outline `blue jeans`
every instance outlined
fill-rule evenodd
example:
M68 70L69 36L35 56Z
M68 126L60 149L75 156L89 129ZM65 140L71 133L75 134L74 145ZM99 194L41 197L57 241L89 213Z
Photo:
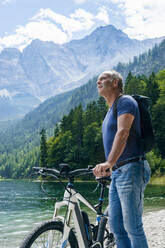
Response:
M147 184L150 178L151 173L149 165L147 161L140 161L127 164L112 172L112 179L109 192L109 222L111 231L114 233L116 241L117 248L148 248L146 237L143 228L142 218L143 208L143 203L144 191Z

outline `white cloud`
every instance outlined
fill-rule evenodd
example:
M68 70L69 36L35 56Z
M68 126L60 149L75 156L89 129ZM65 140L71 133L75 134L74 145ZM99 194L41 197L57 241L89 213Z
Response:
M91 13L86 11L83 9L77 9L74 13L70 15L71 19L75 20L79 26L79 31L86 29L87 30L91 29L95 24L95 18Z
M9 90L3 89L1 90L0 91L0 97L6 97L11 98L11 96L9 92L7 91Z
M121 14L123 14L124 13L127 25L127 27L123 31L127 33L129 37L134 38L141 39L159 37L165 35L164 26L165 20L164 16L165 6L165 1L163 0L133 0L135 1L129 0L110 0L108 1L117 4L118 6L121 10Z
M2 48L5 47L17 47L21 50L27 45L34 39L40 39L44 41L53 41L60 44L66 42L67 40L67 35L59 29L54 24L47 22L49 21L32 22L32 21L27 24L28 25L18 27L16 30L14 35L11 35L0 38L0 44Z
M106 9L104 8L106 7L100 7L99 10L99 12L96 16L97 19L104 22L105 24L109 24L110 22L108 13Z
M82 4L86 2L88 0L75 0L73 1L77 4Z
M88 30L95 24L93 20L94 18L94 16L90 13L82 9L76 9L74 13L70 14L69 18L63 15L56 13L49 9L40 9L39 13L35 16L32 19L32 20L37 21L43 21L48 20L54 23L59 24L61 25L63 32L65 32L70 36L67 38L71 38L73 32L78 32L84 30Z
M12 0L0 0L0 4L3 5L9 4Z
M56 13L49 9L40 9L38 13L32 18L29 21L25 26L18 27L12 35L8 35L4 37L0 38L0 48L9 47L16 47L22 50L26 46L34 39L39 39L45 41L52 41L56 43L61 44L69 41L74 38L74 34L78 34L81 32L88 32L98 25L96 23L103 24L109 24L109 19L107 11L104 7L98 9L98 12L96 16L87 11L83 9L76 9L74 13L70 14L69 17Z

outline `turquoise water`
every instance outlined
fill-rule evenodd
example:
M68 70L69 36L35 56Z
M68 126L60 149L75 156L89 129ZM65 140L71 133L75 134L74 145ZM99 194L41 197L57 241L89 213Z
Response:
M0 231L0 248L17 248L27 233L40 223L44 221L52 218L53 214L55 199L57 200L61 200L63 195L63 190L62 186L58 183L46 183L44 187L48 194L43 193L41 187L41 182L35 182L19 180L10 180L12 181L5 180L0 182ZM149 185L146 190L145 194L144 207L145 212L148 211L160 209L165 208L165 186L151 186ZM91 193L95 188L97 184L95 183L88 183L85 182L81 183L75 183L76 188L94 204L96 204L99 196L99 188L95 193ZM107 204L107 198L106 196L105 205ZM106 194L108 197L108 188Z

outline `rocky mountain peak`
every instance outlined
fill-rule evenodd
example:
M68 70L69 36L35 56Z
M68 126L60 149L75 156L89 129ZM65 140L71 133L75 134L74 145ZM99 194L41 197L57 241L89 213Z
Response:
M0 54L0 59L7 59L7 60L11 59L20 58L21 54L21 53L18 49L14 48L5 48L5 50L4 48Z

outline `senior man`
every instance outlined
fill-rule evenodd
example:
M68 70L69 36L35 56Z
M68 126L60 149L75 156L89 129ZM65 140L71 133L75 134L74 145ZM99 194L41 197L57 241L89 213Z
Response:
M116 243L118 248L148 248L146 237L143 228L142 218L143 208L143 202L144 190L150 178L150 168L141 145L139 138L141 136L140 119L140 115L138 105L135 99L128 95L123 95L123 81L121 75L115 71L104 71L99 77L97 83L98 93L104 97L109 107L108 111L103 122L102 128L103 140L106 161L100 164L96 165L93 171L94 175L97 177L109 176L111 173L111 179L112 179L109 191L109 220L111 231L115 234ZM114 108L116 108L116 117L114 113Z

